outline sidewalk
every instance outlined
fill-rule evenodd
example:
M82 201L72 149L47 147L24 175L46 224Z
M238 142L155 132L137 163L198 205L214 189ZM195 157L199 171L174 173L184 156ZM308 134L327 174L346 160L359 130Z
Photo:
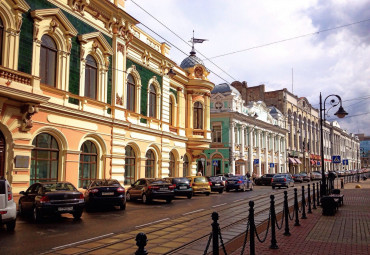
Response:
M340 191L344 196L344 205L340 207L335 216L322 216L322 210L320 206L311 214L307 214L307 220L300 219L301 226L297 227L293 227L293 221L290 225L290 230L291 236L287 237L283 235L285 229L277 230L276 238L279 249L273 250L269 248L272 240L268 237L265 243L259 243L256 238L256 254L318 254L331 254L335 255L348 254L370 254L370 180L360 182L362 189L354 188L358 183L349 183L345 184L345 189ZM241 254L241 248L230 254L237 255ZM249 242L247 244L244 254L249 254Z

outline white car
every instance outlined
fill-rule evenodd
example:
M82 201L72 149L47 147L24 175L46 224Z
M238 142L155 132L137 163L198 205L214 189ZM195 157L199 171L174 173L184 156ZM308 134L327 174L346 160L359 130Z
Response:
M6 179L0 179L0 224L6 224L8 232L9 231L13 231L16 225L16 214L17 216L16 208L16 204L13 199L13 195L11 187L9 183Z

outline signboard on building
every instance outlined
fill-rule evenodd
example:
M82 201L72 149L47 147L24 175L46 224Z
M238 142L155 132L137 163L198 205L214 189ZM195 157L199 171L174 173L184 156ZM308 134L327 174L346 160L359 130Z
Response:
M270 163L269 166L270 164L270 168L274 168L274 163Z
M253 161L255 165L259 164L259 159L254 159L254 161Z

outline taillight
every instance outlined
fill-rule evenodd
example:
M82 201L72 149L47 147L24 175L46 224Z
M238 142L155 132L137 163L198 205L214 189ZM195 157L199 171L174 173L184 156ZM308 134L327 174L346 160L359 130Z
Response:
M177 186L175 185L170 185L169 188L171 190L172 190Z
M8 212L6 211L0 211L0 215L5 214Z
M273 182L273 179L271 179L271 182Z
M97 193L100 191L97 189L93 189L89 190L89 193Z
M120 186L117 190L118 193L124 193L125 191L125 189L121 187Z
M240 180L236 183L241 184L243 182Z
M12 200L12 196L11 187L9 186L7 187L8 191L8 201Z
M46 196L42 196L40 200L40 203L43 203L50 202L50 201L49 197Z
M159 189L159 186L148 186L148 189L155 190Z
M192 187L192 183L190 181L189 183L189 187Z
M286 178L284 178L284 182L286 182Z
M176 188L176 184L172 184L173 188Z
M212 186L212 182L209 182L209 185Z

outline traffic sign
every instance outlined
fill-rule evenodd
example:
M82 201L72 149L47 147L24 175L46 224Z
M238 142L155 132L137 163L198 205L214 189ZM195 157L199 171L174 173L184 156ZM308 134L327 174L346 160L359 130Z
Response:
M254 164L256 164L254 165L259 164L259 159L254 159Z
M270 163L270 168L273 168L274 167L274 163Z
M332 156L332 161L333 163L340 164L341 162L341 156L337 155L338 156Z
M319 161L317 161L317 166L320 166L321 164L321 162Z
M213 166L218 166L218 160L213 160L212 163Z
M344 159L342 164L344 165L348 165L348 159Z

